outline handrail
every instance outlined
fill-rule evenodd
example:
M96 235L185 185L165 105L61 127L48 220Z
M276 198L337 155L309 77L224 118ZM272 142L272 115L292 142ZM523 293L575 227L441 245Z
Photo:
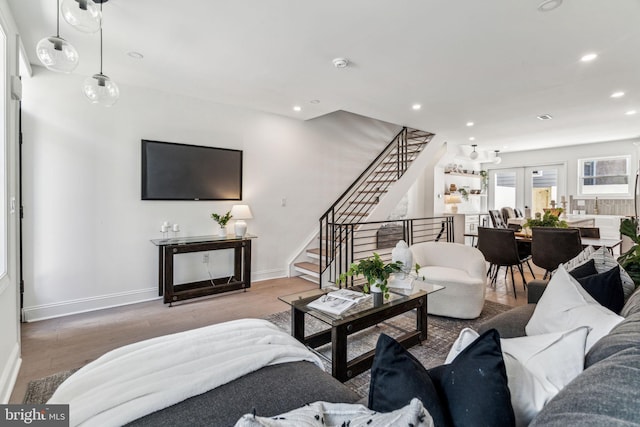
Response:
M411 164L433 137L432 133L404 127L346 190L329 208L320 218L320 284L322 284L322 276L328 267L335 264L339 269L343 268L351 257L346 256L338 250L342 240L346 239L360 227L361 223L353 220L366 217L392 185L403 176ZM338 234L336 225L344 225L351 224L351 229L340 229Z
M377 204L382 196L387 192L390 186L402 177L410 165L433 137L432 133L404 127L346 190L327 210L321 217L319 221L320 257L320 283L325 270L336 261L341 267L343 259L338 258L338 253L336 245L344 238L348 238L348 230L341 230L341 236L336 235L336 226L351 223L353 233L360 224L357 220L353 226L354 220L366 217Z
M390 221L378 221L336 224L329 224L334 231L333 240L336 244L332 245L334 252L334 261L327 266L328 274L325 281L336 283L340 275L348 270L351 263L371 256L376 252L385 262L391 260L391 253L398 241L403 240L409 245L431 241L454 242L453 216L414 218Z
M327 216L332 209L350 193L350 192L367 173L373 166L386 152L396 141L402 134L406 134L408 128L404 127L392 140L385 148L371 163L356 179L347 189L346 191L342 193L334 203L322 216L323 217Z

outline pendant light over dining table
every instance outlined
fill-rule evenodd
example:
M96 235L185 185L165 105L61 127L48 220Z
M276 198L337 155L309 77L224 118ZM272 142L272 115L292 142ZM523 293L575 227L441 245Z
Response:
M57 30L55 36L46 37L40 40L36 47L37 57L46 68L52 71L66 73L72 72L77 66L79 62L79 56L75 48L59 35L59 0L57 0L56 7Z
M116 83L111 80L108 76L104 75L102 71L103 67L103 46L102 23L99 30L100 32L100 72L90 77L87 77L84 82L82 88L85 95L92 103L96 103L108 107L113 105L119 99L119 89ZM100 6L100 12L102 16L102 3L103 3L109 0L99 0Z

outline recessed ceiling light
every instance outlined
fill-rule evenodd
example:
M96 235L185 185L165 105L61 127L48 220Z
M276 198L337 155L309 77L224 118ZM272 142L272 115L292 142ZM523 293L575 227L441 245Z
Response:
M595 53L590 53L582 56L580 60L583 62L588 62L592 61L596 59L598 55Z
M551 120L553 117L549 114L543 114L536 117L540 120Z
M474 126L475 123L471 121L467 122L466 125L467 127L471 127Z
M624 96L625 94L626 93L622 91L618 91L613 93L609 96L612 98L619 98Z
M473 137L469 137L470 142L471 141L474 141L475 139L475 137L471 136Z
M332 60L334 67L339 68L346 68L349 64L349 60L345 58L336 58Z
M296 105L296 106L293 107L293 110L297 112L300 112L302 110L301 106Z
M538 11L543 12L547 12L555 9L562 5L563 1L564 0L546 0L541 3L540 3L538 7Z
M420 110L421 108L421 104L416 104L418 103L414 104L413 103L412 108L414 110Z
M625 113L627 115L634 115L638 112L635 110L630 110Z
M132 58L137 59L143 59L144 57L144 55L142 53L134 51L129 51L131 52L127 52L127 55Z
M319 104L320 102L320 100L316 99L312 99L314 100L310 100L309 103L314 104Z

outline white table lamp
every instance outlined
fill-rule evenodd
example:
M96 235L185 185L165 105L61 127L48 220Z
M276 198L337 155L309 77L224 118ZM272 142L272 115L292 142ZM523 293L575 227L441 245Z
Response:
M455 213L454 214L458 212L458 208L457 204L461 203L462 201L460 196L456 194L452 194L448 195L445 195L445 204L451 205L450 210L451 208L451 213Z
M250 209L248 205L234 205L231 210L232 218L236 220L235 225L235 233L236 237L242 237L246 234L247 226L245 219L252 219L253 217Z

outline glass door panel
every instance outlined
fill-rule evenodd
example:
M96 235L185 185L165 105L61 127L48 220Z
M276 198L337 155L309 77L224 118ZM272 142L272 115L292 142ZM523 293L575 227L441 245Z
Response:
M488 205L489 209L500 209L504 207L519 208L524 214L527 208L531 208L532 217L537 212L543 212L543 208L552 208L552 201L556 202L556 207L562 207L562 197L566 192L566 168L564 164L497 169L489 169L489 184Z
M489 180L488 205L489 209L500 209L503 207L517 207L522 205L522 201L523 193L521 189L523 186L523 172L522 168L510 168L508 169L488 170Z
M562 207L562 197L565 193L564 172L564 165L548 165L544 166L529 167L525 168L526 184L524 191L525 206L531 207L531 215L533 216L537 213L543 213L545 208Z

